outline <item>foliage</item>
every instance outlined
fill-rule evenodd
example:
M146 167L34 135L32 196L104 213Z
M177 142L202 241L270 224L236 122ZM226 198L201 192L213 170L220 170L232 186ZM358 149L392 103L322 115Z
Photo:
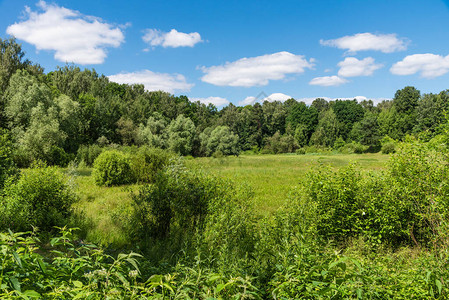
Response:
M171 122L167 129L169 138L168 144L170 149L174 152L178 153L182 155L188 155L192 149L193 139L195 132L195 126L193 122L189 118L182 115L179 115L176 119Z
M101 153L95 160L93 165L94 169L92 174L95 181L97 185L104 186L118 185L130 183L133 181L132 172L130 162L130 157L123 153L116 150L109 150Z
M168 151L156 148L141 147L135 154L131 156L131 161L130 161L133 177L136 181L141 183L143 182L150 183L154 181L156 177L157 173L161 171L168 166L170 159L175 156Z
M281 135L279 131L272 136L272 137L268 138L266 144L265 149L269 151L271 153L277 154L278 153L291 153L295 151L299 147L294 137L288 134Z
M94 145L82 145L78 148L77 155L77 159L80 163L82 162L87 166L92 166L95 160L104 150L103 148L96 144L92 144Z
M135 211L136 211L135 219L137 223L134 227L136 230L137 235L147 235L153 237L165 237L177 227L181 228L185 231L192 230L203 225L204 220L208 212L208 207L213 198L224 196L224 187L220 186L218 179L200 174L194 173L185 169L179 161L175 160L162 172L157 174L153 185L145 185L140 192L133 198Z
M390 154L395 152L396 150L396 146L397 142L388 136L385 136L381 141L382 146L381 148L381 152L384 154Z
M13 144L10 137L9 133L5 130L0 129L0 192L3 188L6 180L10 177L18 173L18 170L13 160L13 156L12 150L13 152Z
M47 167L41 164L37 164L32 168L22 172L20 178L15 182L9 181L5 187L4 191L4 195L1 199L2 212L0 222L2 229L9 228L16 230L29 230L33 227L37 227L42 230L47 231L51 230L55 226L63 226L71 212L71 205L76 201L77 197L72 188L67 182L67 178L54 167Z
M216 152L220 152L224 155L239 155L238 142L238 136L231 132L229 127L225 126L219 126L210 131L206 130L200 136L202 147L206 155L209 156Z

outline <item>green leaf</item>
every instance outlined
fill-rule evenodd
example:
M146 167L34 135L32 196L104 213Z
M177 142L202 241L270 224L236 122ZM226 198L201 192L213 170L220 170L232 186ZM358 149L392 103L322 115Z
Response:
M12 253L15 260L21 269L23 267L22 264L21 260L18 254L14 251Z
M39 293L33 290L27 290L22 294L25 296L32 298L39 298L42 296Z
M43 273L46 274L47 269L46 268L45 264L40 257L36 259L38 260L37 261L40 268Z
M15 277L10 277L9 280L13 288L17 291L21 292L21 288L19 280Z
M435 282L436 285L438 289L438 293L441 294L442 288L442 284L440 280L436 279Z
M227 285L223 284L218 284L220 285L217 285L216 289L216 293L220 293L225 287Z
M75 287L78 288L82 288L83 287L83 283L79 281L74 281L72 282Z

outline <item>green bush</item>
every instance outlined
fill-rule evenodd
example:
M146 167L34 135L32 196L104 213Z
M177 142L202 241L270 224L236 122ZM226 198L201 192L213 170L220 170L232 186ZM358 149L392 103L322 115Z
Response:
M383 144L381 148L381 152L384 154L388 154L395 153L396 149L396 147L395 143L391 142Z
M388 136L386 136L381 139L381 152L384 154L388 154L395 153L396 151L396 147L397 143L395 140Z
M137 182L144 182L149 183L153 182L155 177L158 172L162 170L168 165L170 160L174 156L170 151L156 148L141 147L135 154L131 155L131 167L134 177Z
M298 149L294 152L298 155L302 155L306 154L306 150L304 148L300 148Z
M4 197L0 198L1 204L1 228L10 228L16 230L30 230L33 225L42 230L47 231L51 230L54 226L60 226L64 225L71 212L71 205L77 198L71 187L67 183L67 178L54 167L48 167L37 164L30 169L23 171L17 182L10 182L5 186Z
M367 146L361 145L360 143L350 142L352 143L348 143L343 146L339 148L339 152L346 154L352 154L354 153L359 154L363 153L367 151L369 147Z
M92 174L96 184L102 186L107 186L127 184L132 183L134 180L130 163L130 157L123 153L116 150L109 150L101 153L95 160L93 165L94 169Z

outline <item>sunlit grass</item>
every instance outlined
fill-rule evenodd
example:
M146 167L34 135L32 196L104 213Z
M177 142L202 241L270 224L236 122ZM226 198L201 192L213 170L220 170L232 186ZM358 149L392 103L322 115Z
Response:
M369 170L374 170L383 168L389 156L380 154L347 154L349 155L338 154L314 155L254 155L234 157L214 158L198 158L185 161L189 167L194 168L202 169L213 174L233 179L235 181L251 187L254 193L257 213L264 214L269 214L284 204L290 190L299 184L301 179L311 167L320 164L328 164L336 168L344 166L351 162L356 162L362 169Z
M369 170L382 169L390 156L379 154L366 154L354 155L329 154L327 155L259 155L217 158L198 158L185 160L187 166L196 169L201 169L209 173L231 179L236 182L250 187L254 194L256 214L263 215L268 215L283 205L293 187L298 186L301 180L308 170L314 166L321 163L337 168L344 166L351 162L356 162L362 169ZM92 169L78 169L75 183L81 200L74 205L75 212L82 213L76 222L83 225L88 240L104 245L111 245L118 248L128 242L129 238L123 227L132 210L132 201L131 194L138 191L140 185L132 185L113 187L100 187L96 185L91 174Z
M113 244L116 248L129 242L123 227L124 221L130 213L132 208L131 203L131 193L137 191L139 186L135 185L108 187L101 187L96 185L91 174L91 169L78 170L78 175L75 180L75 183L81 200L75 204L74 209L80 216L88 240L104 245Z

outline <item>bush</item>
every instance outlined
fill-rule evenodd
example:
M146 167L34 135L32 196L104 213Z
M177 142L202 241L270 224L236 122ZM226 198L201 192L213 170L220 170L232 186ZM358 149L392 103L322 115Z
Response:
M390 143L383 144L381 148L381 152L384 154L391 154L396 152L396 147L395 143L390 142Z
M1 205L1 227L17 230L30 230L32 226L36 226L42 230L49 231L55 226L60 226L64 225L71 212L71 205L77 198L71 187L67 183L66 177L62 174L54 167L47 167L41 164L37 164L32 168L22 172L21 176L16 183L9 182L5 187L3 200L0 197Z
M397 142L393 139L388 136L386 136L382 138L381 143L381 152L384 154L388 154L395 153L396 151L396 146Z
M297 155L302 155L306 154L306 150L303 148L299 148L301 149L297 149L296 152Z
M339 148L339 152L346 154L352 154L354 153L359 154L363 153L367 151L369 147L367 146L361 145L360 143L350 142L352 143L348 143L343 146Z
M132 170L130 164L130 160L129 156L122 153L116 150L110 150L102 153L95 159L94 164L93 177L97 185L103 186L107 186L127 184L132 183L134 179L132 174Z
M157 173L162 170L168 165L170 160L174 155L169 151L156 148L141 147L135 154L131 155L131 167L133 174L134 179L138 182L144 182L149 183L153 182Z
M133 197L135 212L132 227L134 237L140 241L156 240L160 242L167 242L171 239L176 243L182 245L184 241L199 242L198 248L203 246L204 253L222 250L231 252L237 257L241 257L252 248L254 241L252 230L252 212L249 208L251 204L251 193L244 189L240 190L232 183L206 174L186 170L178 160L173 160L169 167L163 172L157 174L154 184L143 187L137 196ZM216 255L214 260L218 259Z

